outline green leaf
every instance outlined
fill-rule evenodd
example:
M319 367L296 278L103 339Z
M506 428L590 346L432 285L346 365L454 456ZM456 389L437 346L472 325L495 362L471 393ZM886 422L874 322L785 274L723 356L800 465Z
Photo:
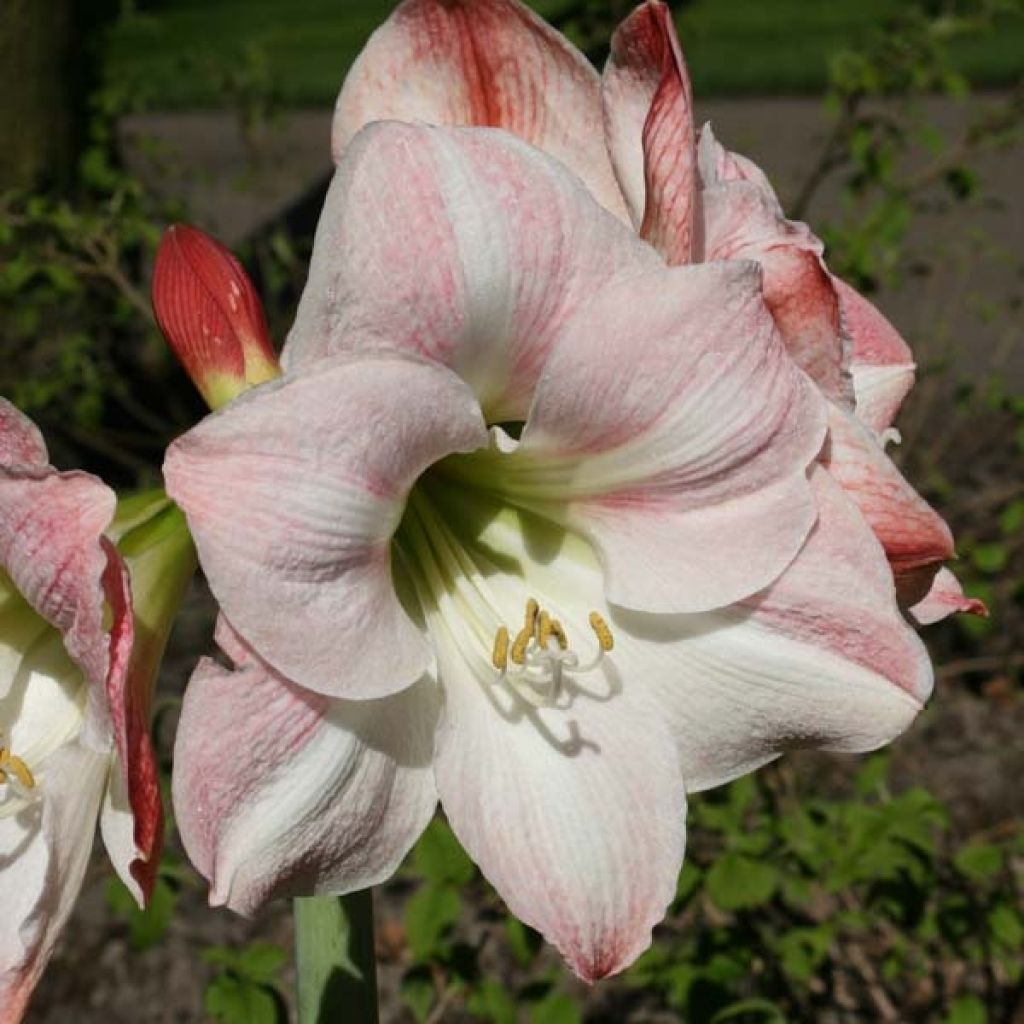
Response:
M403 1003L409 1008L416 1020L422 1024L429 1016L437 997L437 990L429 969L423 966L414 968L405 974L400 983L399 995Z
M1005 507L1000 516L1000 529L1004 535L1013 536L1024 530L1024 499L1018 499L1011 502Z
M430 824L415 847L413 858L414 870L430 882L450 882L457 885L467 884L475 875L475 865L464 851L448 825L436 817Z
M1016 950L1024 944L1024 924L1018 912L1008 903L1000 903L989 914L989 925L995 938L1004 946L1011 950Z
M981 571L988 574L997 574L1005 568L1010 553L1004 544L996 542L975 544L970 552L971 561Z
M791 979L801 982L807 982L819 974L820 966L824 961L834 937L834 929L828 925L823 924L815 927L793 928L780 934L775 940L773 945L780 957L785 974Z
M679 910L686 905L699 888L702 878L702 871L690 860L685 860L678 879L676 893L673 903L673 910Z
M722 1024L742 1018L748 1022L752 1016L761 1024L786 1024L786 1018L780 1009L773 1003L768 1000L756 998L740 1000L721 1010L711 1018L711 1024Z
M265 988L228 975L223 975L213 980L206 989L204 1003L207 1013L216 1021L226 1024L277 1024L279 1019L278 1004L272 992Z
M1002 870L1004 863L1003 851L997 846L993 844L978 842L966 846L959 851L954 858L954 863L957 869L966 877L973 881L979 882L997 875Z
M429 959L441 951L444 936L459 918L461 911L461 901L457 892L451 886L427 884L419 889L408 902L405 915L406 933L411 951L417 960Z
M888 752L872 755L857 773L855 779L856 791L863 796L875 796L883 788L887 778L891 758Z
M108 882L106 893L107 904L114 913L127 921L129 928L129 941L132 947L139 950L150 948L162 939L173 917L177 901L177 893L164 878L158 876L149 905L144 909L140 909L131 893L116 876Z
M537 1004L532 1010L530 1016L530 1024L579 1024L582 1020L582 1014L575 1000L567 994L553 991Z
M254 942L244 947L239 951L235 968L239 974L257 983L263 983L272 981L284 965L288 957L284 950L277 946L267 943Z
M775 892L779 879L779 873L775 866L768 862L755 860L741 854L727 851L714 863L707 876L707 892L716 905L725 910L736 910L754 907L767 902Z
M968 994L959 997L951 1004L949 1014L945 1017L944 1024L987 1024L989 1017L984 1004L980 998L973 994Z
M513 955L524 966L531 964L543 942L541 935L511 914L506 917L505 926L506 936Z
M516 1024L517 1011L515 1001L501 985L491 979L486 979L473 991L467 1001L467 1009L475 1015L498 1024Z

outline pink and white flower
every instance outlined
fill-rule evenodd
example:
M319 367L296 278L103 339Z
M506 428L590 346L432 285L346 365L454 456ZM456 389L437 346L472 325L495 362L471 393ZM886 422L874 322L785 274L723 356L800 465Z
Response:
M857 504L888 553L904 607L923 601L934 581L942 594L913 612L934 622L938 610L984 612L982 604L964 597L948 569L937 582L936 574L955 552L947 525L911 488L884 452L894 417L913 383L915 366L909 347L875 306L829 272L823 260L823 245L805 224L788 221L767 178L753 162L720 146L708 125L697 131L690 81L669 8L659 0L645 0L616 31L603 77L558 33L516 0L405 0L371 38L347 78L336 105L332 142L336 160L362 125L382 119L501 127L555 156L573 170L607 209L629 223L673 265L712 260L756 260L763 268L765 298L790 355L831 401L832 441L826 464Z
M0 1023L18 1022L78 896L98 823L115 869L141 904L149 897L156 874L162 830L157 772L148 730L150 689L171 620L174 583L162 570L181 553L164 528L149 525L169 503L146 500L130 502L112 528L117 498L96 478L83 472L59 472L49 465L45 444L35 425L0 397L0 865L0 901L5 925L0 930ZM123 558L114 543L120 539L128 552ZM195 563L187 556L188 575Z
M285 376L240 395L171 445L164 465L168 491L184 510L222 615L217 639L235 668L202 661L187 690L175 756L174 801L185 848L211 883L211 900L249 913L274 896L357 890L388 877L441 804L460 841L516 914L548 936L582 977L593 980L626 967L642 950L672 897L683 854L686 794L733 778L798 745L862 751L883 744L909 725L932 689L925 649L899 613L885 553L852 502L817 461L827 434L828 403L790 356L763 296L761 266L745 259L672 268L559 161L504 131L380 123L347 137L319 227L307 287L282 357ZM516 66L541 65L553 91L597 88L590 79L556 78L573 53L520 11L536 49L518 48ZM530 122L571 156L574 118Z

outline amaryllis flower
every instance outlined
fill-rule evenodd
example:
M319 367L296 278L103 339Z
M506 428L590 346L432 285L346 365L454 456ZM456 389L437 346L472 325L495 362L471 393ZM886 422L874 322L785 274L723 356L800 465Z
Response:
M883 744L911 722L932 687L927 655L898 610L884 553L855 507L816 460L826 436L827 403L788 354L763 297L761 267L741 260L671 268L558 161L503 131L394 124L369 125L345 147L319 225L307 287L283 354L284 377L242 393L173 444L164 463L168 491L184 510L222 616L217 639L235 667L202 661L187 690L175 753L174 804L186 850L211 883L211 901L250 913L274 896L357 890L387 878L441 804L458 838L516 915L547 935L584 979L619 971L644 948L673 895L683 853L686 793L724 782L798 745L862 751Z
M115 869L140 903L147 899L155 878L161 838L161 811L156 768L148 731L150 688L181 588L194 567L187 535L179 524L178 541L159 518L162 510L177 516L165 498L130 501L112 529L116 499L111 490L89 473L56 471L48 463L45 445L35 425L0 397L0 866L0 1023L18 1021L75 902L90 855L97 821ZM183 576L172 569L183 557L188 571ZM123 558L114 545L117 539L126 550Z
M659 0L643 2L615 33L603 79L567 40L516 0L405 0L374 34L355 63L338 98L333 127L333 150L337 159L362 125L380 119L502 127L553 155L574 171L606 208L629 223L673 265L710 260L756 260L763 268L765 298L790 355L831 401L831 439L825 461L831 473L852 497L887 551L904 606L915 606L935 586L928 603L913 609L919 619L931 621L955 611L985 612L981 603L964 597L950 571L935 575L954 552L949 528L906 482L883 450L895 415L913 383L915 366L909 347L873 305L827 271L822 244L806 225L787 220L767 177L750 161L719 146L708 125L697 132L691 85L669 8Z

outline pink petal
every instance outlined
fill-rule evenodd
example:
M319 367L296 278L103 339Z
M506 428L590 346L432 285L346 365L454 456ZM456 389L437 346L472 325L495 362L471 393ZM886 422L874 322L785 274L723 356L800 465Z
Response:
M815 388L788 358L761 299L759 269L752 263L730 262L657 271L607 290L571 323L545 369L518 452L508 458L510 494L526 505L567 503L566 519L595 542L606 570L606 593L613 603L649 611L698 611L729 604L766 586L790 563L815 521L814 502L804 473L824 441L825 408Z
M16 588L34 609L62 634L67 651L80 666L95 689L103 690L110 658L110 639L103 627L104 593L101 582L109 558L99 539L112 518L116 501L114 493L94 476L79 472L59 473L46 467L20 470L0 468L0 567L9 575Z
M850 405L852 394L846 371L845 339L837 290L822 258L823 245L803 223L787 220L764 174L747 160L722 150L706 124L700 139L705 259L753 259L763 265L765 298L792 358L832 399Z
M336 106L331 145L337 163L357 132L371 121L390 120L461 126L490 126L504 129L550 154L575 172L605 207L625 219L622 201L605 148L601 129L600 80L590 63L562 36L517 0L405 0L373 35L348 74Z
M967 597L955 576L948 568L941 568L936 575L926 596L910 608L911 615L921 626L933 624L953 614L964 613L987 617L990 613L982 600Z
M0 931L0 1024L18 1024L75 903L89 862L98 811L107 778L109 757L72 743L50 755L45 762L45 777L40 780L46 794L25 812L0 819L0 915L4 923Z
M555 161L506 134L486 129L445 129L391 124L370 126L349 147L332 184L318 230L307 284L284 355L287 368L343 351L401 350L449 365L472 386L491 421L523 418L543 363L566 319L606 282L661 263L656 254L606 211Z
M0 468L0 566L33 609L60 632L67 652L82 669L90 686L83 741L104 750L113 734L129 784L129 806L135 845L116 866L128 878L137 880L140 898L148 898L157 865L162 826L157 770L150 738L148 702L139 702L127 687L134 636L131 596L125 566L113 545L103 535L113 516L116 500L112 491L93 476L79 472L59 473L45 465L45 447L30 423L8 405L0 405L3 426L14 425L27 443L18 445L29 465L11 469ZM104 627L108 608L111 623Z
M898 584L905 578L922 589L915 600L922 596L941 564L954 556L953 541L948 527L938 514L912 489L871 433L854 415L833 406L830 413L830 440L825 461L830 472L855 502L885 550Z
M662 918L674 892L684 848L685 795L672 742L657 714L645 703L643 679L625 680L622 691L609 698L576 693L568 710L522 708L505 711L447 636L443 639L439 654L445 693L435 773L443 808L459 840L516 916L542 933L563 955L582 979L593 981L626 968L651 942L651 928Z
M256 384L276 377L281 373L269 335L260 298L243 267L229 250L204 232L187 225L175 225L166 230L156 254L152 285L154 313L169 345L209 405L215 408Z
M116 848L109 841L107 845L114 864L142 905L149 901L155 882L163 836L163 819L158 767L150 733L151 698L149 673L132 658L135 641L129 578L123 562L110 542L103 540L108 562L103 581L112 620L110 631L110 664L106 682L106 692L118 758L111 774L118 776L111 789L124 792L124 840Z
M458 378L441 367L394 357L328 360L244 394L171 445L164 468L168 492L184 510L207 578L226 615L260 656L301 685L328 695L381 696L407 687L421 675L431 659L428 646L399 603L390 576L390 540L400 518L408 490L427 466L454 451L468 451L487 443L478 403Z
M46 466L48 459L47 450L42 436L35 424L6 399L0 396L0 467L11 468L40 468Z
M892 740L910 725L931 693L932 675L927 652L898 609L885 556L851 502L820 468L811 476L820 512L818 522L796 560L770 588L737 607L699 616L678 616L654 626L642 617L622 616L615 622L619 671L642 673L679 743L688 791L718 786L758 767L789 749L809 747L858 752L874 749ZM660 643L631 647L630 634L659 638Z
M366 702L332 700L287 683L249 653L235 671L202 659L188 686L176 740L173 788L177 823L191 860L211 882L211 902L249 915L274 897L350 891L367 887L389 878L429 821L436 805L431 756L438 705L436 685L425 680L394 696ZM237 653L245 649L236 637L229 644Z
M844 321L852 342L851 366L858 418L879 434L891 425L903 401L913 386L916 367L910 348L891 324L871 303L843 281L833 278L841 302Z
M615 171L634 222L643 237L652 243L671 264L689 263L693 260L697 195L696 144L693 117L693 100L689 77L668 6L658 0L650 0L636 9L618 28L612 38L610 57L602 78L605 133Z

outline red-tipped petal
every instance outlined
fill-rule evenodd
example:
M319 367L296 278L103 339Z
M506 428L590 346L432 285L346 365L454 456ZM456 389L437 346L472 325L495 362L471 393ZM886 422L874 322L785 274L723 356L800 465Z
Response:
M832 278L841 303L844 322L852 343L850 370L853 380L858 418L879 433L891 425L903 401L913 386L916 366L911 350L893 326L874 305L843 281Z
M830 418L830 440L826 464L832 475L853 499L885 550L894 574L901 599L912 604L924 596L941 565L954 556L952 536L946 523L913 489L902 476L869 429L852 414L833 405Z
M987 618L990 614L983 601L965 595L958 580L948 568L942 568L935 576L930 588L925 597L910 607L911 616L921 625L930 625L957 613L965 613Z
M652 0L635 10L615 31L603 80L603 99L606 139L620 185L642 237L656 247L671 264L689 263L693 259L696 195L696 148L692 95L689 77L668 6L658 0Z
M167 230L157 251L152 284L152 299L156 318L169 344L208 404L215 409L254 385L277 377L281 372L270 339L259 296L241 264L224 246L198 229L185 225L175 225Z

